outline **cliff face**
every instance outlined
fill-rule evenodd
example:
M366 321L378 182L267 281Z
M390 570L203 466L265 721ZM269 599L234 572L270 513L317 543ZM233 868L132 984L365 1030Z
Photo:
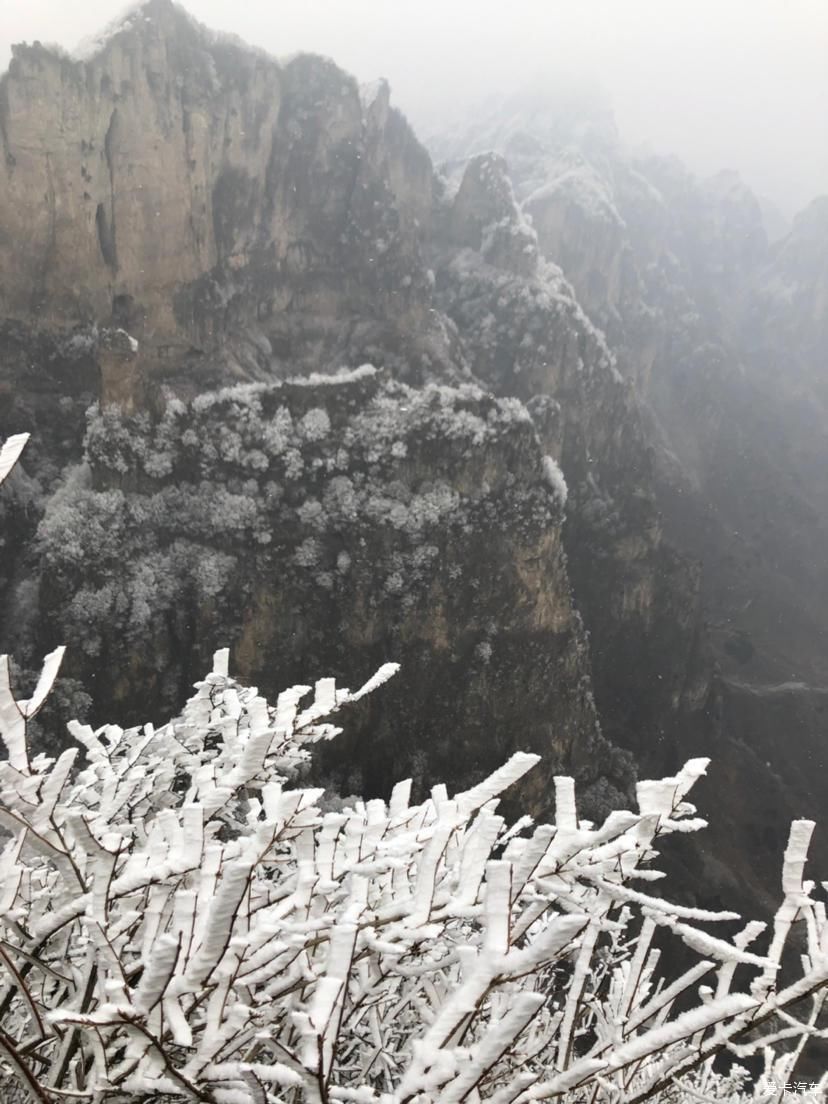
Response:
M57 55L39 46L19 47L0 85L0 225L13 229L0 237L0 310L8 316L60 324L82 322L123 326L141 342L146 373L168 374L171 359L216 354L243 373L276 373L282 365L369 353L372 342L428 346L428 287L418 260L419 242L428 230L432 180L430 160L400 116L390 109L384 85L363 98L355 81L323 58L300 57L284 65L234 42L214 37L167 0L153 0L139 9L85 63ZM417 351L407 348L408 371L417 370Z
M564 481L542 490L563 454L579 474L573 509L580 509L590 447L601 453L605 483L635 485L639 470L618 479L602 441L639 432L612 422L631 410L606 350L559 277L539 279L536 236L518 220L511 186L503 171L468 173L459 201L448 209L428 157L380 86L366 93L328 61L301 57L285 65L206 32L166 0L150 0L81 63L37 47L19 48L2 86L5 189L0 248L1 308L29 351L47 345L74 377L54 409L48 372L21 357L8 370L15 401L2 429L32 428L46 442L31 462L54 472L83 459L45 504L34 591L27 562L9 572L7 609L15 611L15 642L25 655L60 634L80 643L71 673L81 680L105 658L108 674L91 685L94 711L172 708L219 637L232 636L243 672L277 682L327 668L353 679L392 653L407 669L387 719L372 717L378 745L353 754L366 786L378 789L400 770L399 749L448 779L493 764L517 733L544 752L550 769L575 769L605 807L630 780L628 761L600 741L586 637L573 603L562 539ZM471 375L504 396L542 397L534 415L512 400L514 431L494 432L488 422L500 408L478 394L469 408L443 410L446 392L394 392L369 398L352 382L314 399L317 424L334 426L317 455L306 457L301 387L200 407L204 393L240 378L271 380L371 359L396 380L456 382ZM533 324L541 354L524 387L513 386L510 343L489 363L480 334L461 306L497 294L499 275L513 279L503 327L528 289L539 297ZM327 408L338 400L394 453L391 468L375 442L370 463L342 441L360 434ZM101 401L80 456L81 420L91 387ZM405 411L421 411L427 393L431 421L409 432ZM378 409L401 428L393 441L382 437ZM191 455L193 441L216 436L219 445ZM61 415L67 428L59 441L51 431ZM315 486L322 470L336 487ZM439 294L429 265L441 267ZM647 605L626 595L622 607Z
M542 239L517 203L502 157L481 154L468 161L459 188L440 216L451 230L441 240L450 239L455 249L434 248L438 300L457 327L462 349L476 376L497 394L517 396L528 404L546 449L561 463L569 491L565 539L577 603L590 633L595 692L606 733L634 751L649 770L672 769L676 754L676 735L685 715L697 712L708 698L710 670L699 635L699 571L665 542L655 497L652 455L633 391L621 376L603 335L589 321L561 269L543 258Z

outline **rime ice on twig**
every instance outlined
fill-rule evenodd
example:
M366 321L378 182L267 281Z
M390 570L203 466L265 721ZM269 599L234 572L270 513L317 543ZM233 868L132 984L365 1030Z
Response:
M537 757L519 753L485 782L451 798L441 786L422 805L410 806L408 785L396 786L390 805L376 800L322 815L316 791L285 788L311 743L337 731L323 719L395 673L390 664L354 695L322 679L304 710L305 686L281 694L276 708L229 677L223 650L179 718L157 729L73 728L88 764L71 778L73 752L20 769L11 762L0 765L3 822L16 833L0 864L2 1015L7 1071L42 1086L65 1087L81 1100L140 1099L153 1095L229 1103L344 1100L428 1104L468 1100L597 1102L674 1101L676 1084L709 1100L754 1100L735 1072L720 1074L710 1064L720 1050L760 1054L767 1038L796 1036L792 1014L774 1022L773 1014L812 1002L799 1034L815 1035L828 975L828 936L824 908L801 879L809 826L795 824L784 871L785 898L767 955L747 953L755 925L730 942L700 926L733 916L676 906L630 886L663 831L679 830L694 812L685 795L706 764L696 760L674 778L640 785L641 812L612 814L598 829L579 822L572 780L557 779L558 824L510 834L494 810L500 794L534 766ZM661 976L651 938L665 924L704 958L677 978ZM808 946L801 976L780 989L776 971L794 917L807 920ZM718 976L717 988L700 987L698 1005L674 1014L674 1002ZM736 964L756 972L753 987L731 992ZM793 1056L776 1058L773 1070L790 1072Z

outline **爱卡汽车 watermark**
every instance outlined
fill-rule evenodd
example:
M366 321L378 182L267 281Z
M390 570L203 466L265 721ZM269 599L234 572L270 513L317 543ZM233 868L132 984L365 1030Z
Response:
M769 1099L800 1104L824 1104L825 1096L817 1081L796 1080L783 1083L778 1081L768 1080L762 1084L762 1089L769 1094Z

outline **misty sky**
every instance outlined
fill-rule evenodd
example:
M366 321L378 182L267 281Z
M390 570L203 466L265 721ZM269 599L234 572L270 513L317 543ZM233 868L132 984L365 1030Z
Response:
M208 26L231 31L279 56L306 49L328 54L363 81L386 75L392 83L393 98L420 130L429 131L448 115L493 94L508 94L549 77L598 83L611 100L624 138L632 144L645 143L657 151L678 153L696 173L707 174L726 167L738 169L752 187L791 214L819 193L828 193L828 0L242 0L190 0L184 5ZM125 7L120 0L0 0L0 71L7 66L11 42L38 39L73 48L80 39L99 30Z

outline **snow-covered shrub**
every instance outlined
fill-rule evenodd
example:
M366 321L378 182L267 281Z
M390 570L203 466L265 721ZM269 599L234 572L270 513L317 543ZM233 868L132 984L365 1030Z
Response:
M49 656L32 699L14 700L6 659L0 660L0 730L8 755L0 765L0 824L7 834L0 864L0 1070L38 1101L127 1102L192 1099L209 1104L289 1104L352 1101L358 1104L519 1104L548 1099L567 1104L779 1100L806 1040L821 1033L819 1016L828 990L828 928L824 906L802 874L813 823L795 821L785 856L782 903L764 952L748 951L764 927L753 922L732 938L709 933L710 925L737 917L680 906L646 893L659 836L703 827L685 796L707 763L694 760L674 777L638 784L638 812L613 812L600 827L578 819L572 780L556 779L556 824L506 823L496 810L499 795L534 766L538 756L518 753L486 780L453 798L439 785L421 805L409 804L410 783L400 782L389 797L324 811L321 791L286 785L308 757L308 745L338 732L324 718L374 689L396 670L388 664L355 695L321 679L306 707L307 686L284 691L275 707L228 676L225 650L178 718L159 728L70 727L78 744L55 759L30 755L26 729L45 699L60 664L62 649ZM657 933L684 941L695 959L671 974L652 944ZM764 1068L753 1086L737 1060L758 1054Z
M57 1088L80 1100L194 1099L222 1104L289 1101L595 1101L767 1099L741 1087L743 1072L715 1073L711 1061L721 1050L765 1055L764 1081L786 1082L797 1050L777 1057L769 1043L813 1033L828 984L828 927L801 874L812 824L794 824L783 873L785 896L766 955L747 951L763 925L751 924L731 941L707 933L708 922L734 918L662 902L629 884L656 875L646 864L658 835L700 827L684 796L706 764L692 761L676 777L639 785L639 813L613 813L599 829L578 820L571 780L557 779L557 825L507 827L496 812L497 796L533 766L537 757L518 753L484 783L452 798L439 786L421 806L408 805L409 783L397 784L389 802L373 800L323 814L320 791L285 787L312 742L337 732L321 719L391 674L390 666L355 696L322 679L309 708L300 708L307 686L285 692L275 707L226 676L226 653L218 653L215 667L177 719L160 728L72 727L87 763L76 769L77 747L52 760L28 757L24 732L57 669L59 654L48 657L43 680L31 701L14 703L0 667L0 722L10 757L0 768L0 821L11 833L0 863L0 1032L1 1063L39 1100L57 1099ZM651 941L660 926L686 942L699 960L674 979L660 974ZM795 919L806 921L801 975L782 987L775 975ZM737 967L745 974L739 991L731 987Z

